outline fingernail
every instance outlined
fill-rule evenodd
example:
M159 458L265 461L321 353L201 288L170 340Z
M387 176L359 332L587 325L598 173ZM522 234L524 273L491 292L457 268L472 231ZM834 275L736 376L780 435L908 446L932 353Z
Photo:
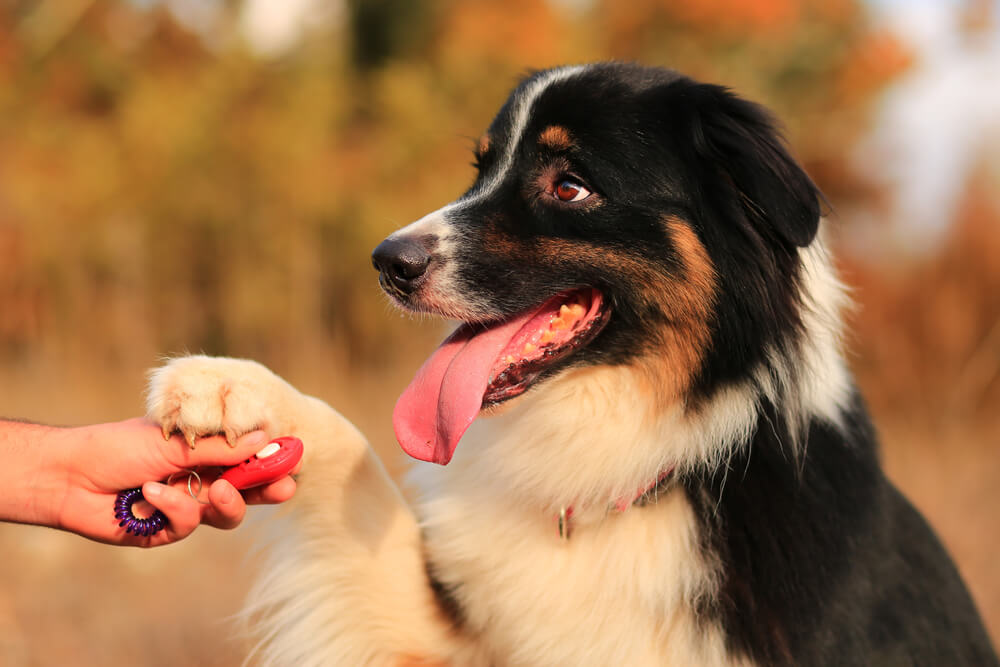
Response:
M244 435L240 444L250 446L263 445L267 440L266 433L262 430L257 430Z
M232 503L235 499L237 493L234 487L230 484L226 484L221 495L220 502L227 505Z
M145 486L143 490L143 494L145 498L159 498L162 494L162 486L156 483L150 483Z

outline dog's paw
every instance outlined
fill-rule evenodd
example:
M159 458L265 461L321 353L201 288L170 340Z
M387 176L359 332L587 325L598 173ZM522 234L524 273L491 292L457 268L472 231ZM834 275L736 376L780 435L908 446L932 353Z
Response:
M223 434L231 445L244 433L260 428L269 431L283 426L276 421L277 411L290 387L276 375L256 362L228 358L201 356L191 356L174 359L151 372L147 398L147 416L161 426L165 439L174 431L180 431L192 448L198 436Z

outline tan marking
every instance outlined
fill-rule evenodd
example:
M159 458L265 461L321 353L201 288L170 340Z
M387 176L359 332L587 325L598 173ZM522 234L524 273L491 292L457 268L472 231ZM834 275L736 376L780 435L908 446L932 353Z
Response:
M571 147L573 144L570 134L563 126L549 126L540 133L538 141L541 146L556 150L565 150Z
M499 257L508 257L512 258L521 257L527 252L530 252L529 248L523 243L518 241L512 236L500 230L496 222L488 219L487 224L483 232L484 238L484 247L489 248L492 253Z
M715 270L706 250L690 226L677 217L667 217L664 222L684 268L684 275L679 279L673 277L662 283L664 290L662 297L669 308L670 322L660 333L663 347L654 354L647 355L640 364L660 405L671 404L684 396L699 368L710 338L709 323L716 295L717 283Z
M669 274L643 258L626 252L610 250L604 246L550 239L539 249L542 260L557 265L569 257L614 273L629 275L638 292L636 296L650 307L665 313L670 319L657 334L661 343L638 363L657 407L662 408L675 403L683 398L699 368L710 338L710 320L717 287L715 270L706 250L689 225L677 217L666 217L664 223L683 266L682 276Z

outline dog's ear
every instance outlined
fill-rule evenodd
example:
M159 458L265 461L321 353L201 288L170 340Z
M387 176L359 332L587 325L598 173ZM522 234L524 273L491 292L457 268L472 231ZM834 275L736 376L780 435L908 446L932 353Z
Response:
M729 214L741 215L761 233L800 248L809 245L818 230L821 194L809 177L787 151L770 113L762 107L738 97L724 87L684 81L681 86L681 97L675 99L683 109L680 114L688 121L694 158L700 166L701 178L707 179L704 193L714 206L725 206Z

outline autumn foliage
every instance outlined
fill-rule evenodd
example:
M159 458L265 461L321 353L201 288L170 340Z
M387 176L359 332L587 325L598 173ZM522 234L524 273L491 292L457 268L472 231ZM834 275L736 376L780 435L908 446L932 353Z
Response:
M239 35L236 8L219 17L214 41L195 34L161 6L148 11L127 3L92 2L76 15L56 9L1 10L0 95L0 258L3 262L0 359L21 363L39 354L75 363L82 349L100 363L142 368L159 354L191 350L259 357L281 367L295 367L324 347L346 349L359 365L389 361L408 328L386 320L366 255L385 233L454 197L470 181L469 148L519 75L533 67L604 58L636 59L669 65L764 100L787 121L790 141L805 164L838 175L839 150L861 132L872 95L899 63L883 35L867 32L862 11L854 3L791 0L615 3L479 2L349 3L355 18L305 35L299 47L277 58L261 58Z

